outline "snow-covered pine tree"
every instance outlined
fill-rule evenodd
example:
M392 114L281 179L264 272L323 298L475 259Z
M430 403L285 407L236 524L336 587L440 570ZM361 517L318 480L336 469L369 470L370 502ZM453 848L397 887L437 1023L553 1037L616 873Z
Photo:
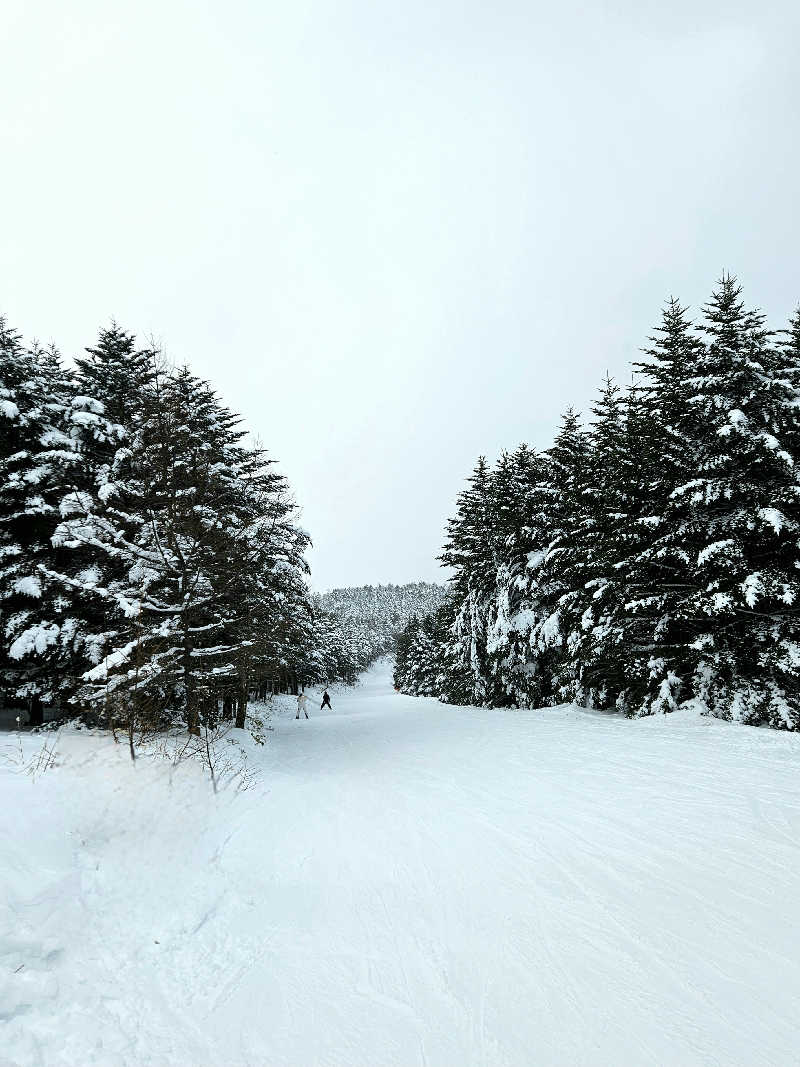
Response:
M625 478L629 496L630 521L626 525L623 557L618 564L618 586L623 598L614 605L607 622L624 658L625 683L617 698L617 706L629 714L672 710L688 692L689 667L686 652L691 636L684 598L691 587L692 563L684 547L688 502L675 496L676 490L693 475L703 432L691 408L692 378L704 348L681 304L674 297L668 301L645 353L647 360L635 364L642 377L629 394L626 417L627 448Z
M511 576L516 570L525 537L524 522L524 509L520 507L520 466L526 454L519 451L513 455L504 451L490 473L488 491L488 503L490 518L488 525L491 539L491 572L494 583L485 592L486 603L485 607L486 651L485 663L486 685L485 701L491 706L504 706L514 702L516 691L523 678L519 676L515 642L511 629L510 618L515 606L515 599Z
M305 580L309 570L304 554L311 540L294 522L295 506L285 477L276 471L274 463L262 449L244 450L236 446L239 457L240 510L232 511L230 533L237 541L231 574L221 587L228 604L228 620L224 629L227 642L235 652L236 708L236 726L243 728L250 690L262 690L267 680L284 682L288 677L305 679L305 667L312 641L313 611L310 593Z
M317 603L314 607L312 628L304 642L300 647L306 653L305 660L301 666L306 683L328 685L338 681L348 684L355 684L359 671L363 668L359 645L353 641L353 636L347 620L343 620L333 613L322 608Z
M117 621L131 605L125 596L127 573L122 545L135 540L139 528L146 518L144 501L146 482L133 476L133 453L131 446L143 418L154 373L155 353L135 350L133 338L116 328L101 331L96 349L87 350L87 358L78 360L76 373L70 378L64 429L73 446L77 459L60 485L59 520L52 530L52 551L38 570L58 591L58 601L64 605L60 641L71 646L72 660L67 670L60 666L60 681L63 698L75 703L82 687L81 676L96 665L118 636ZM113 552L98 551L101 542L91 543L98 530L85 528L80 537L74 536L81 519L89 511L103 515L105 542L119 542ZM73 536L65 539L63 520L72 520ZM124 426L118 419L122 416L128 421Z
M410 695L418 695L417 681L412 662L412 651L415 647L419 635L421 620L415 615L396 638L395 655L395 662L393 674L394 683L397 689Z
M569 613L569 602L574 591L582 586L585 574L579 538L587 513L587 495L589 476L589 440L575 409L569 408L565 413L553 446L547 452L547 478L543 488L546 500L546 526L549 539L541 557L531 561L528 595L537 602L536 620L529 636L538 671L546 678L550 694L546 697L547 703L558 703L574 699L578 688L578 674Z
M174 709L180 708L191 731L216 719L219 694L234 687L243 713L251 677L250 657L256 645L253 628L264 619L259 599L277 583L265 571L290 567L282 539L289 506L275 506L284 486L261 455L244 447L238 418L222 406L209 386L186 370L159 375L148 389L146 406L131 416L132 426L109 463L102 464L95 491L77 490L64 502L65 519L57 531L57 541L92 559L89 567L60 578L94 600L95 645L103 650L95 667L85 673L84 699L141 728L157 724Z
M696 427L704 427L696 476L674 494L689 501L690 515L685 548L695 566L694 585L686 604L694 622L695 690L714 714L748 723L763 723L795 729L800 725L799 628L796 607L800 590L800 551L798 547L800 485L796 463L780 436L795 425L797 393L775 377L775 349L760 312L746 310L736 278L726 274L704 309L705 352L697 364L690 406Z
M780 438L796 462L800 465L800 306L791 317L787 329L776 332L777 342L771 349L770 386L775 404L782 413L781 430Z
M25 348L19 335L0 318L0 623L3 637L0 646L0 683L8 701L25 703L31 724L41 723L42 705L57 699L72 668L74 622L62 592L48 581L41 568L52 556L51 536L59 518L58 505L65 488L73 478L78 457L68 430L69 380L55 349Z
M436 633L438 612L420 619L413 618L397 639L394 679L396 687L403 692L417 696L440 696L442 661L447 634Z
M148 404L148 389L156 383L158 355L154 349L137 347L135 336L121 328L113 321L110 326L100 330L96 344L86 349L86 355L75 358L77 385L83 393L102 402L105 416L114 426L134 427ZM107 453L113 452L115 441L106 442L99 434L95 440L95 451L100 452L104 444L108 445Z
M572 590L561 602L562 627L567 634L567 646L575 663L581 699L592 706L607 707L613 705L624 685L625 655L620 646L620 632L615 624L624 595L624 582L619 567L627 546L626 532L631 522L629 470L626 462L629 439L626 419L627 399L608 375L592 409L593 419L588 432L587 478L580 524L575 532L572 547L581 562L573 567Z
M736 279L725 275L704 311L701 344L675 301L667 309L661 334L641 368L647 376L646 401L665 429L650 500L651 541L630 563L634 628L649 638L649 684L637 686L638 714L671 710L682 700L697 694L715 715L792 727L797 723L793 660L796 639L793 604L797 594L797 474L791 450L791 427L796 415L796 387L780 373L776 348L759 312L746 311ZM635 658L638 643L627 640Z
M440 560L454 571L452 582L453 595L458 606L453 631L452 651L458 670L472 679L467 703L483 704L487 699L487 627L488 605L495 588L497 564L494 552L493 517L491 507L490 470L485 457L481 456L464 490L457 499L455 516L448 521L447 538Z
M543 679L530 646L530 634L539 617L537 613L538 603L531 595L531 575L535 570L544 546L549 543L546 496L549 476L547 461L523 444L507 458L510 470L507 475L498 464L500 495L494 476L492 480L493 505L498 513L497 559L494 592L489 605L487 647L496 703L523 705L542 702L544 698L541 689Z
M425 659L446 664L454 680L441 691L458 702L547 704L575 697L637 715L669 710L697 695L715 715L794 729L800 725L800 647L797 610L800 516L800 311L776 344L761 315L745 310L735 278L724 277L707 308L699 335L677 300L670 300L639 369L641 378L622 395L607 382L587 437L573 411L567 414L552 450L516 464L504 454L493 471L482 460L458 502L441 559L454 570L450 639L437 636L431 648L424 622L414 625L400 641L398 675L401 686L419 692ZM515 496L515 479L525 489Z

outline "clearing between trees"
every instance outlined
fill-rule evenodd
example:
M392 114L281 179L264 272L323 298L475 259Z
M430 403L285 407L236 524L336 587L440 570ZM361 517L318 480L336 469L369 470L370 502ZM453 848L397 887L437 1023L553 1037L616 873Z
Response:
M357 688L333 690L334 711L297 723L288 697L276 699L269 742L259 748L245 731L236 732L254 777L247 789L212 792L199 764L130 757L106 735L64 730L35 777L23 771L54 735L5 735L0 764L3 868L0 872L0 1064L82 1067L302 1067L309 1064L451 1067L554 1065L771 1065L799 1062L800 929L795 918L800 891L800 736L733 725L686 710L634 722L569 706L520 712L461 709L394 693L385 662L372 669Z

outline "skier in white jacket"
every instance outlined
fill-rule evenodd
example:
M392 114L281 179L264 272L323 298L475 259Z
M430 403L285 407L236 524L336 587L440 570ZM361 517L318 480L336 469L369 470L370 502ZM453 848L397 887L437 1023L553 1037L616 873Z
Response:
M297 709L296 720L300 718L301 710L305 715L305 719L309 718L306 707L308 698L306 692L302 691L298 694L297 701Z

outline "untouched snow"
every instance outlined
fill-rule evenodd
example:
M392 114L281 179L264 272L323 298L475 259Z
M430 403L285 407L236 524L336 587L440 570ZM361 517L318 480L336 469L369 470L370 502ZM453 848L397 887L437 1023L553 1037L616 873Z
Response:
M373 671L357 690L334 692L334 710L297 723L284 703L264 748L247 748L261 778L246 791L213 795L198 768L141 761L131 768L122 745L81 732L61 735L58 765L34 779L20 771L14 734L0 740L0 1064L82 1067L304 1067L308 1065L467 1067L474 1065L787 1065L800 1063L800 922L800 737L724 724L687 712L636 722L566 708L516 713L457 709L393 694L386 667ZM42 749L43 737L24 737L27 756Z

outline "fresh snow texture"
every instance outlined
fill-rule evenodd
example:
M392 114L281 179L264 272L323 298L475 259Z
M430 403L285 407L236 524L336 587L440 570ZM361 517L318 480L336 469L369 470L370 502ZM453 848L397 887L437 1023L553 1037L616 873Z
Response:
M14 591L34 598L40 598L42 594L41 583L39 576L27 576L17 579L13 584Z
M59 625L55 623L38 623L28 628L10 644L9 655L12 660L19 660L32 653L41 654L49 647L55 644L61 631Z
M634 722L568 707L528 712L459 709L395 694L384 666L353 691L333 691L334 710L295 722L293 701L281 701L264 749L242 740L260 777L247 791L211 791L199 767L141 759L134 767L110 738L65 730L58 742L58 765L32 779L20 767L54 737L26 735L0 738L0 953L0 1062L35 1067L305 1067L309 1065L427 1067L786 1065L800 1063L800 773L800 737L732 725L684 711Z

